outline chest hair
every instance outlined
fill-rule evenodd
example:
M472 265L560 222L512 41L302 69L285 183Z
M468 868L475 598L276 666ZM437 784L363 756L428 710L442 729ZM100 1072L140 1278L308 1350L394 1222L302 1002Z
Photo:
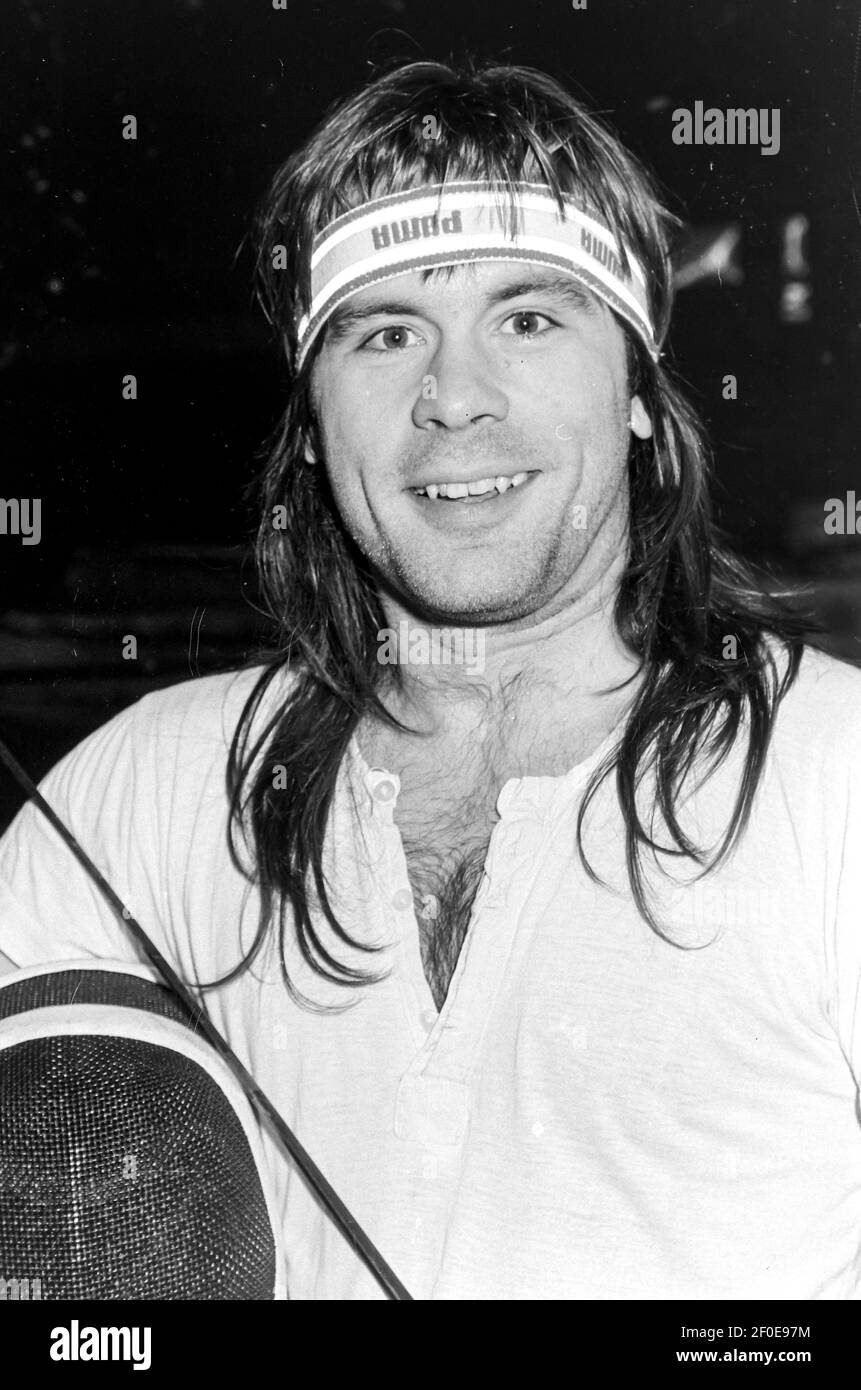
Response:
M495 797L484 788L467 794L440 796L438 784L432 789L426 785L402 791L395 817L401 834L415 906L423 969L438 1010L444 1003L468 929L475 896L482 881L489 840L497 817L494 807Z

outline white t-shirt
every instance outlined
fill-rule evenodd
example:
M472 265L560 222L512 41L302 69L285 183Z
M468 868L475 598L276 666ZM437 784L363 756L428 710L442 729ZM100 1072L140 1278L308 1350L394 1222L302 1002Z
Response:
M473 917L444 1008L438 1016L423 970L403 848L393 817L400 780L365 764L354 742L342 765L325 854L343 924L356 939L385 947L376 957L348 951L320 926L339 958L389 974L355 993L324 984L303 965L291 937L285 946L296 985L318 1002L354 1005L339 1013L311 1012L290 1001L272 948L234 982L206 995L211 1016L415 1298L423 1299L853 1299L861 1293L861 671L807 650L798 681L781 708L750 824L731 860L699 884L661 888L662 918L676 945L661 939L636 912L627 882L620 818L611 779L587 816L584 845L605 886L588 878L575 849L579 794L612 738L565 776L515 779L505 785ZM208 981L234 966L256 930L259 900L227 856L226 748L257 670L193 680L145 697L85 740L52 770L41 788L158 946L190 982ZM28 805L0 843L0 950L19 966L89 957L139 959L107 904L45 820ZM285 1159L269 1146L292 1299L383 1298L380 1288ZM735 800L739 750L684 805L683 823L701 843L716 844ZM263 712L284 696L283 676L271 690Z

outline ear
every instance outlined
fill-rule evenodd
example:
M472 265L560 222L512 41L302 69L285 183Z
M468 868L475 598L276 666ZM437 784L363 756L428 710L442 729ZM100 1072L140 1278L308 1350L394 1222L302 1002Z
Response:
M652 423L639 395L635 395L631 400L630 423L630 428L637 437L644 440L652 437L653 432Z
M303 449L305 461L312 466L318 464L322 455L317 418L312 408L309 412L308 422L303 431Z

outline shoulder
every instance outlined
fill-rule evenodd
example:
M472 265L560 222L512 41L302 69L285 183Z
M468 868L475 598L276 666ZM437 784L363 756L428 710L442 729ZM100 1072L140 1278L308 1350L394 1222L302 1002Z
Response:
M282 670L276 670L266 665L256 665L237 670L192 679L146 694L113 722L126 723L135 738L179 738L199 742L229 744L244 711L256 692L260 692L260 709L266 709L277 699L284 699L291 683Z
M254 723L268 716L287 699L296 678L282 668L269 664L258 664L236 670L187 680L145 695L103 727L127 733L136 742L152 739L178 739L192 744L229 745L242 718L247 714Z
M830 750L845 750L850 745L861 757L861 669L808 645L804 645L796 676L781 702L775 723L775 737L795 744L813 754L818 750L824 755ZM775 646L776 665L780 673L784 673L788 660L784 651Z
M227 854L229 803L226 773L231 742L247 702L270 669L273 675L262 695L260 714L267 721L292 682L281 669L259 666L188 681L146 695L78 743L39 783L42 796L126 904L153 927L159 947L191 973L213 944L209 936L197 939L189 912L190 895L215 891L227 900L236 884ZM118 931L115 915L54 828L30 800L23 805L0 841L0 954L21 965L94 956L123 960L136 951ZM206 966L202 971L208 977L219 972Z
M204 780L222 780L229 748L250 699L260 690L260 702L251 711L252 727L271 716L272 709L285 700L294 679L281 669L257 665L185 681L143 696L83 739L51 769L41 785L67 805L108 804L113 796L153 795L162 801L186 788L191 796ZM267 672L271 677L262 689Z

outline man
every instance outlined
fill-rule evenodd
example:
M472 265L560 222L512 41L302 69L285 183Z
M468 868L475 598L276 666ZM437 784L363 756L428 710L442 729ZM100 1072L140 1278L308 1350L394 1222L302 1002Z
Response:
M151 694L86 740L45 779L43 791L186 980L203 986L210 1014L416 1298L853 1298L861 1295L861 1007L861 804L852 783L861 767L861 674L801 645L799 626L721 543L708 514L706 449L661 352L671 311L667 216L637 161L552 80L530 70L412 64L341 104L277 175L257 226L263 302L284 346L291 395L260 486L259 566L282 641L268 664ZM0 945L12 966L83 957L136 958L119 925L46 823L25 807L0 845ZM293 1298L380 1298L379 1287L279 1153L272 1152ZM481 663L449 660L456 636L472 638Z

